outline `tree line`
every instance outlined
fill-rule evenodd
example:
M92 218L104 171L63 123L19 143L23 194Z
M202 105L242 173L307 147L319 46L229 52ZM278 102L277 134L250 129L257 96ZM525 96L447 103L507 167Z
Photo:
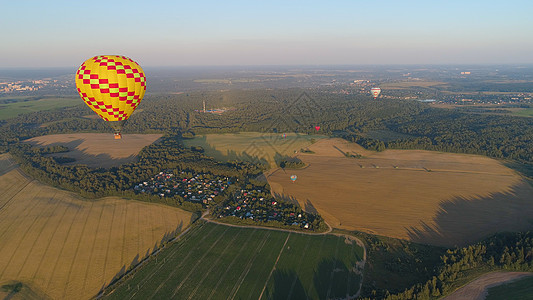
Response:
M533 272L533 232L522 232L520 233L500 233L475 244L459 248L449 249L441 257L441 264L436 273L431 279L425 282L416 284L402 292L393 294L385 290L378 291L374 290L365 299L370 299L381 298L389 300L410 299L437 299L452 292L457 288L457 281L468 279L473 272L488 272L498 270Z
M240 90L200 92L176 95L148 95L139 108L139 112L133 114L125 125L124 133L161 133L174 134L179 131L186 135L250 131L274 133L279 132L295 132L305 134L322 134L341 137L356 142L369 149L380 151L388 148L401 149L421 149L485 155L496 158L505 158L533 163L533 118L469 113L443 109L437 109L416 101L394 100L372 100L360 95L343 95L321 90L285 89L281 90ZM34 136L58 133L89 132L113 132L102 120L84 117L95 114L82 103L80 106L51 111L32 113L4 121L0 126L0 151L7 152L7 145ZM405 136L385 141L367 134L375 130L388 130ZM228 108L226 112L218 114L200 112L204 100L209 108ZM320 132L315 131L315 126L320 126Z

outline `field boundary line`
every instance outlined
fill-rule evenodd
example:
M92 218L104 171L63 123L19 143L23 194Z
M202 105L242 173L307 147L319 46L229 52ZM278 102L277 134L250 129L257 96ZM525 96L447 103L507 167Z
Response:
M173 275L176 271L180 270L180 268L184 261L186 261L189 257L193 251L189 251L189 252L186 257L182 258L180 262L177 266L176 265L170 274L169 274L165 280L160 283L158 287L152 294L149 299L153 299L156 294L163 286ZM209 236L214 232L217 227L215 225L211 231L202 238L198 244L200 244ZM132 297L130 299L134 297L132 295Z
M94 246L95 246L102 219L102 216L104 211L105 205L101 205L101 209L99 218L98 223L96 227L94 238L94 240L91 247L91 251L89 257L88 264L85 270L84 282L83 287L83 293L81 294L85 294L86 287L88 274L89 274L89 266L91 265L93 257L94 250Z
M218 243L226 233L229 229L227 227L224 231L210 247L201 257L196 263L193 268L189 271L185 278L181 280L180 284L176 287L171 297L172 298L174 298L176 294L187 280L188 280L191 275L197 268L199 264L203 261L207 254L211 252L211 251Z
M213 269L219 262L222 257L226 252L229 248L230 245L234 242L237 237L237 235L234 235L230 242L227 245L214 263L213 263L204 276L198 283L197 286L189 296L188 298L189 300L193 298L193 297L196 293L198 289L203 282L211 272Z
M208 300L212 297L220 284L222 280L222 277L223 279L234 264L237 259L241 254L248 244L249 243L252 236L257 230L255 228L254 231L251 233L246 241L246 242L240 249L237 255L235 255L235 256L230 264L226 269L224 273L219 279L217 282L216 286L213 288L211 293L208 298Z
M148 261L150 257L158 254L161 249L161 247L147 258L141 261L130 270L125 272L117 282L119 282L121 278L124 278L129 275L134 273L137 269ZM142 283L140 287L144 287L144 286L157 272L157 271L161 269L166 261L165 257L158 265L157 269L150 273L150 274ZM193 227L189 226L182 232L176 237L170 240L169 239L169 243L174 241L179 242L187 241L186 240L191 237L186 237L182 240L178 240ZM178 245L176 250L168 255L168 260L172 259L175 254L183 245L183 244ZM135 296L137 292L134 292L129 299L131 299ZM113 289L109 294L110 294L115 290ZM192 231L193 233L196 231ZM108 287L112 285L110 284ZM157 260L156 263L157 265Z
M76 212L68 229L67 233L63 242L63 246L59 252L58 258L55 263L54 266L52 273L50 273L50 278L54 278L54 274L56 270L58 262L59 262L62 257L62 254L64 250L66 245L66 241L67 241L71 231L74 223L76 222L79 211L83 209L80 205L76 211ZM67 211L68 211L68 206L64 213L58 226L59 227L61 223L62 223ZM49 290L49 287L52 280L50 280L47 285L46 290ZM67 277L67 281L68 283L68 279ZM58 201L61 202L61 201L62 200Z
M58 230L61 226L61 222L64 218L68 210L68 205L64 210L59 222L54 230L54 232L50 238L48 244L45 254L47 253L54 237L55 236L56 236ZM57 256L56 260L55 260L53 269L50 274L54 274L57 267L57 263L60 259L62 257L58 256ZM50 276L46 286L47 291L53 279L53 276ZM61 253L64 247L65 247L64 242L59 253ZM62 203L63 202L62 200L58 200L58 205ZM54 196L55 198L55 193Z
M103 277L104 283L105 285L107 267L109 256L109 252L113 230L115 227L113 226L115 221L116 209L117 205L117 201L115 201L113 207L113 212L107 242L106 252L105 257L103 269Z
M268 227L256 225L242 225L232 224L216 221L212 219L206 218L202 216L201 219L207 222L226 226L241 228L251 228L267 230L279 231L291 233L295 233L307 235L326 235L331 233L332 232L332 228L329 224L325 222L328 227L328 230L324 232L308 232L288 229L271 227Z
M17 275L18 278L20 275L20 273L26 264L27 260L28 262L28 257L30 257L35 245L36 244L38 239L42 234L43 231L47 226L51 218L48 218L45 223L44 226L42 226L36 239L34 239L31 249L26 258L24 264L20 267L19 272ZM37 270L36 269L35 272L33 276L32 277L32 281L34 278ZM45 253L44 253L42 258L40 259L42 260L44 256ZM57 210L57 205L54 209L54 212L56 208ZM59 205L59 200L58 203ZM55 194L54 195L55 197Z
M7 201L0 209L0 211L9 203L11 203L12 199L17 195L31 183L31 181L30 181L20 190ZM0 241L4 237L5 233L9 232L11 227L12 226L16 223L14 222L10 223L9 223L8 227L0 237ZM28 205L23 209L22 214L26 215L25 213L29 208L30 212L38 203L34 203L36 204L32 207Z
M233 300L238 292L244 280L248 274L253 264L259 253L263 248L267 241L270 236L270 231L264 239L263 239L262 243L258 245L258 247L255 251L254 255L251 257L249 261L238 280L238 284L235 284L230 294L231 295L231 300Z
M31 180L29 181L18 191L8 200L4 203L3 204L0 208L0 211L7 205L11 202L14 197L16 196L32 182L34 180Z
M258 299L259 300L261 299L263 295L269 281L272 275L279 260L290 237L291 233L289 233L281 249L269 275L267 279L260 295Z
M128 220L128 212L130 204L130 202L126 202L128 203L125 203L124 214L124 225L122 231L122 239L121 260L120 264L124 266L126 265L126 262L124 262L124 253L126 246L125 247L126 241L126 236Z
M37 239L35 239L25 260L23 265L21 266L17 275L17 279L20 275L20 273L26 264L27 260L28 262L28 257L31 256L31 252L32 252L36 242L37 242ZM41 236L42 232L51 219L49 218L48 218L45 223L44 226L42 226L38 236L39 237ZM54 209L54 210L57 209L57 205ZM33 224L29 227L32 227L34 223L31 223ZM38 219L39 217L35 218ZM55 197L55 194L54 195ZM6 267L7 269L7 266Z
M67 275L67 279L69 280L71 276L74 263L78 260L76 260L78 256L80 246L82 238L85 236L86 225L88 220L91 215L91 211L92 211L94 206L94 202L90 201L91 205L89 209L88 207L87 217L85 218L85 222L83 223L83 227L80 235L79 236L78 241L73 259L70 265L69 271ZM64 287L63 298L67 298L64 296L66 296L68 289L68 284Z
M10 264L17 252L17 251L24 240L27 234L34 225L37 219L38 219L43 215L45 210L41 210L38 215L38 216L34 218L31 224L26 229L24 233L21 237L19 241L17 246L15 247L15 251L13 252L8 260L7 259L8 263L0 275L0 278L2 278L5 272L8 268ZM45 255L46 253L50 244L50 240L49 239L48 245L45 251ZM36 203L36 204L32 209L32 210L36 208L40 203ZM58 205L60 201L58 199L57 204ZM23 218L20 218L21 222L23 221ZM31 197L32 200L35 196L35 195ZM54 197L49 198L54 200ZM53 235L52 233L52 237L55 234L55 230ZM39 265L40 266L42 262L42 260ZM55 195L57 192L53 194ZM57 231L57 226L56 229Z

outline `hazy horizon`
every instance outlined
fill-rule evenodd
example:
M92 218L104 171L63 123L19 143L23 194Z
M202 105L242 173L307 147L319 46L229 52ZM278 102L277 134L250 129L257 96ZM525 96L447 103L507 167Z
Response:
M369 2L351 1L322 2L318 1L264 2L228 1L223 3L204 1L191 3L126 1L106 2L102 1L80 2L64 1L42 2L36 1L8 2L4 4L4 15L0 20L0 25L5 28L0 55L0 68L25 67L33 68L78 66L92 56L102 54L119 54L128 56L145 66L223 66L350 65L470 65L533 64L533 21L529 16L533 3L519 0L500 1L401 1L383 0Z

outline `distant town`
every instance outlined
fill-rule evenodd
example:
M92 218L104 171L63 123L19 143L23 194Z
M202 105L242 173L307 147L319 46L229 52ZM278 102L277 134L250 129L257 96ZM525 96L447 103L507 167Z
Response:
M4 93L8 94L20 92L36 91L40 91L46 88L65 88L70 87L68 83L57 79L53 79L47 78L48 79L32 80L3 81L0 82L0 94Z

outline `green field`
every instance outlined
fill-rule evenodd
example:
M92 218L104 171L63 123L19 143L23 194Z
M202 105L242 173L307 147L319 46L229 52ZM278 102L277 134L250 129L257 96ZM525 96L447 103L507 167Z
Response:
M293 156L295 152L312 144L313 140L319 140L327 137L323 135L311 135L291 133L287 133L285 138L282 133L275 134L271 134L255 132L241 132L243 133L210 134L184 140L185 147L200 146L205 150L205 154L213 157L219 160L225 161L240 160L258 162L266 164L272 167L276 165L276 162L285 156Z
M120 283L112 293L107 296L108 299L277 299L281 296L285 299L306 299L345 298L356 294L359 289L361 277L356 269L356 263L362 259L364 250L353 241L336 235L307 235L280 231L248 228L238 228L208 223L204 223L194 228L178 241L170 245L159 253L126 280Z
M522 116L533 117L533 107L529 107L531 108L526 108L517 110L513 112L513 115L520 116Z
M78 97L67 97L63 98L55 97L45 97L41 98L31 97L0 97L0 120L9 119L22 114L39 111L48 110L78 105L84 102Z
M519 299L528 300L533 299L533 275L507 284L493 287L488 290L488 294L485 300L512 299Z

